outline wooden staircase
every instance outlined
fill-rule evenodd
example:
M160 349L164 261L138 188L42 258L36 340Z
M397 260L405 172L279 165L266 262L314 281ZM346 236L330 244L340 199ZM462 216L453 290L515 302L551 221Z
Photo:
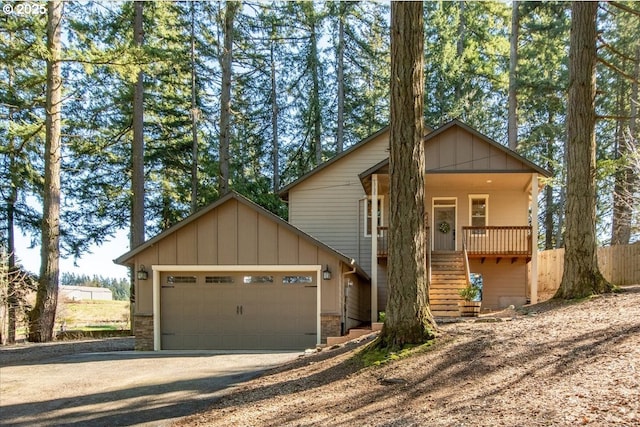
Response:
M458 301L463 301L458 292L460 289L465 287L467 282L465 269L464 256L463 252L433 252L431 255L431 280L429 296L431 311L434 317L459 317Z

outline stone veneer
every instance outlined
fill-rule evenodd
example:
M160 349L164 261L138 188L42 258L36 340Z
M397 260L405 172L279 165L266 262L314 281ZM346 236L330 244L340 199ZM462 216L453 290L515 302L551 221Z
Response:
M154 339L153 318L153 314L134 314L135 346L135 350L142 351L150 351L154 350Z
M341 336L341 316L333 314L321 314L321 342L326 343L328 337L337 337Z

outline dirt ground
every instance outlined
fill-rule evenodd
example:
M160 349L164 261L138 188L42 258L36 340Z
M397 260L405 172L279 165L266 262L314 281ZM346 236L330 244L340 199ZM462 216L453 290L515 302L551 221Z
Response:
M376 367L364 368L352 358L371 338L298 360L244 384L214 403L208 411L179 420L177 426L211 426L232 425L255 426L475 426L636 426L640 425L640 286L630 286L620 293L597 297L578 303L548 301L519 312L508 310L479 320L441 325L441 337L434 347L407 358Z

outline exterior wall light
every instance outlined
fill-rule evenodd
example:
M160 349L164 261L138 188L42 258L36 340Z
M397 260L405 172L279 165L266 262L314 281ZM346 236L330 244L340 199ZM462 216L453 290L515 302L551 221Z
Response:
M323 270L322 274L323 280L331 280L331 272L329 269L328 265L327 264L325 270Z
M140 267L138 271L137 272L137 279L140 280L147 280L148 278L148 273L146 270L144 265L140 265Z

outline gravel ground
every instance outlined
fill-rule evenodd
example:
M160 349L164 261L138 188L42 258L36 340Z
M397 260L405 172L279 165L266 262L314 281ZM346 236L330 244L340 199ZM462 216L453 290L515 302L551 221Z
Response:
M550 301L529 307L520 312L509 310L476 320L441 325L441 336L431 349L378 367L364 368L352 358L372 338L300 359L244 384L216 403L208 411L180 420L178 426L209 426L232 425L255 426L423 426L572 426L581 425L604 426L639 426L640 421L640 286L625 287L621 293L601 296L579 303Z
M154 352L116 351L133 349L131 338L44 344L26 344L3 349L0 353L0 424L15 427L84 426L92 427L135 426L166 426L180 418L206 409L211 401L233 390L234 386L255 377L264 371L299 357L301 353L247 352L170 351Z

